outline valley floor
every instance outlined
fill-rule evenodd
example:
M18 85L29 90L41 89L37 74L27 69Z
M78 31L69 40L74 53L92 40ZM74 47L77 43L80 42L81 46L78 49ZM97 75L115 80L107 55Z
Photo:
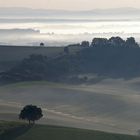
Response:
M38 82L31 82L14 84L2 86L0 88L0 120L11 120L18 121L18 115L21 109L25 105L30 104L34 104L41 107L43 110L44 117L37 123L44 124L72 127L79 128L87 129L98 130L109 132L128 134L137 135L140 128L140 95L139 91L140 89L139 84L140 78L136 79L125 81L121 79L116 80L110 79L105 80L94 85L82 85L78 86L55 84L56 83Z

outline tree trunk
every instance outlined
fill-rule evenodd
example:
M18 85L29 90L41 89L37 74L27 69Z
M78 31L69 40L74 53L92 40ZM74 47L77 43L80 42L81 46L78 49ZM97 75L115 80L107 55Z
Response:
M31 123L29 119L29 121L29 126Z

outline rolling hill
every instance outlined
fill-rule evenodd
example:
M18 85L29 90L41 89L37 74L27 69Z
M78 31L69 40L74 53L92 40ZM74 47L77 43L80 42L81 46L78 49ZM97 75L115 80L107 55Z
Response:
M139 101L140 99L139 89L140 78L126 81L122 79L115 80L111 79L107 79L93 85L82 85L76 86L59 84L44 82L31 82L6 85L0 87L0 120L11 120L18 121L18 115L21 109L25 105L30 104L34 104L41 107L43 110L44 118L38 122L44 124L56 125L63 126L67 126L86 129L98 130L116 133L131 134L137 134L139 130L140 117L140 110L139 112L140 105Z
M138 136L126 135L117 134L101 132L99 131L87 130L83 129L79 129L64 127L57 126L43 125L28 126L27 124L22 124L14 122L1 122L0 125L0 139L3 140L26 140L37 140L39 139L44 140L48 139L53 140L59 140L57 139L66 140L72 140L70 139L77 140L116 140L139 140L139 138Z

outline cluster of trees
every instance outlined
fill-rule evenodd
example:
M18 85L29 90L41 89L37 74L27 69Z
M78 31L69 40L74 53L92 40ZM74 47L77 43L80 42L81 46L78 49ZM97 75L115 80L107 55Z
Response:
M125 40L124 40L120 37L112 37L108 39L106 38L94 38L91 43L91 44L87 41L83 41L80 45L80 46L85 47L126 47L128 48L139 47L138 43L136 42L134 37L130 37Z
M5 72L1 73L0 80L1 78L1 81L15 82L22 81L26 81L43 80L56 81L61 78L66 74L70 72L75 71L76 67L77 66L72 66L76 64L75 60L76 60L74 55L67 55L61 56L57 58L48 59L47 56L32 54L34 55L30 55L29 58L27 58L22 61L14 67L11 69Z
M140 49L134 38L129 38L125 41L123 40L119 37L113 37L108 40L103 38L94 38L91 44L91 45L86 41L84 41L80 44L85 47L85 49L81 49L79 52L72 54L69 51L69 47L65 47L64 49L65 55L61 55L56 58L49 58L49 60L46 56L40 55L36 55L34 54L24 60L13 68L8 71L1 73L0 78L1 81L11 82L26 81L40 80L57 81L63 81L63 78L67 80L63 82L68 82L70 81L79 83L88 81L87 77L79 78L78 75L82 74L91 73L103 76L118 77L128 78L129 77L140 76ZM103 47L106 46L110 46L106 44L112 44L113 49L110 49L110 47ZM87 45L88 47L85 46Z
M139 47L138 43L136 43L135 39L132 37L126 39L126 41L119 37L111 37L110 39L102 38L94 38L92 41L91 46L94 47L127 47L128 48Z

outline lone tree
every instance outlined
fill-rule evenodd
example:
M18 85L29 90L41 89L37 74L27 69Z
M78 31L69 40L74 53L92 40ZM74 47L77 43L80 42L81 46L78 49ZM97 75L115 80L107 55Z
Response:
M32 121L33 125L37 119L38 120L42 117L43 117L42 111L41 108L36 107L38 106L30 105L26 105L21 111L19 115L19 119L30 121L29 122L30 125Z
M44 46L44 43L42 42L41 41L40 46Z

